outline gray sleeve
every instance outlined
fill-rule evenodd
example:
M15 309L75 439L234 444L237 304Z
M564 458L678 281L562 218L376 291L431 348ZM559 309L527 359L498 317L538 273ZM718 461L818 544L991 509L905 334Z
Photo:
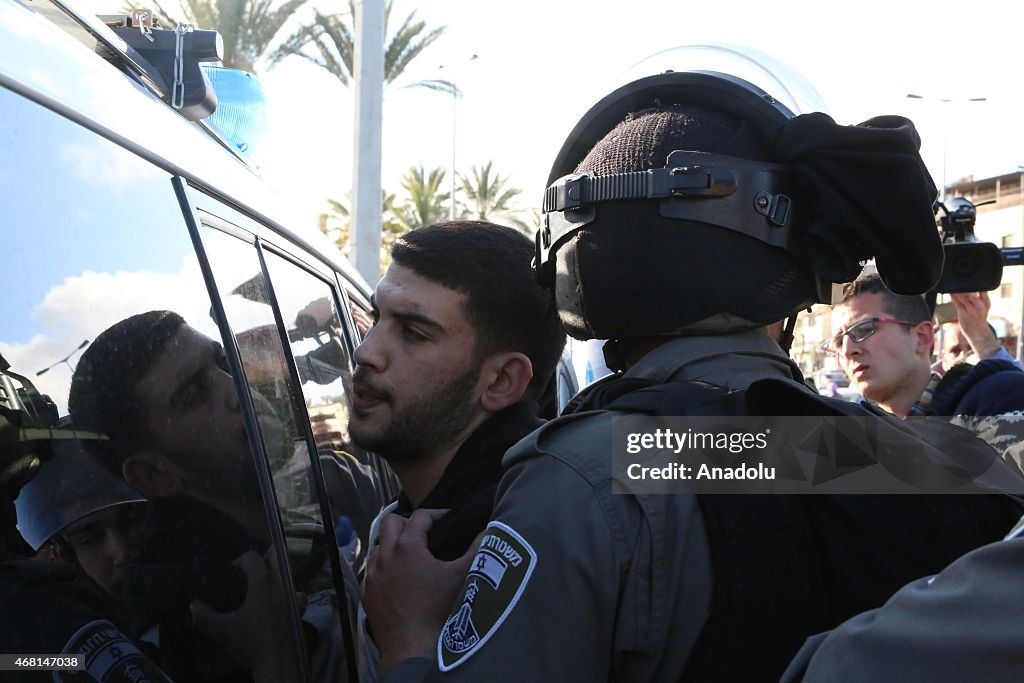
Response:
M614 546L613 533L597 496L587 481L560 460L543 456L512 465L503 478L493 518L518 534L534 552L537 561L519 596L496 628L480 634L482 644L442 676L440 680L505 682L602 681L610 679L610 650L615 634L615 616L622 568Z
M630 680L678 680L706 620L711 596L710 560L702 520L693 495L636 496L613 493L610 480L609 425L602 422L569 431L545 442L545 453L538 453L535 442L522 441L505 456L506 473L500 483L491 523L450 618L442 631L429 673L409 659L383 677L388 683L430 681L501 683ZM520 555L535 559L523 582L516 579ZM485 581L511 590L491 603ZM579 452L581 443L600 444L585 454Z
M922 579L905 586L882 607L849 620L824 637L818 636L807 643L782 680L788 683L802 679L805 683L920 680L933 682L979 680L994 683L1021 681L1021 644L1024 640L1024 621L1020 617L1020 596L1024 589L1024 538L990 544L965 555L932 579Z

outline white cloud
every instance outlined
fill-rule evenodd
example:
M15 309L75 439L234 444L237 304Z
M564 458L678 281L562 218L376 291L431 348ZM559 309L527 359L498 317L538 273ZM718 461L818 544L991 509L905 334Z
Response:
M146 181L149 177L138 174L138 162L134 157L124 154L103 154L107 148L94 145L78 144L65 144L60 150L61 158L76 180L89 186L102 188L106 191L123 191Z
M0 352L16 372L28 376L41 392L50 395L63 414L67 409L67 398L73 368L80 354L74 354L67 364L61 363L37 378L36 373L64 357L86 339L91 340L114 323L132 315L151 310L166 309L178 312L194 327L205 334L215 337L219 334L209 315L210 300L193 254L188 254L176 273L160 273L148 271L86 272L69 277L49 290L31 313L37 329L27 343L13 344L0 341Z

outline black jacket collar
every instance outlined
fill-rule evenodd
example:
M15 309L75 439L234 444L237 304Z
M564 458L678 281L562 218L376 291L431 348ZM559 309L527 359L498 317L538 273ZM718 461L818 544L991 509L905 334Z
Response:
M501 462L506 450L543 423L537 416L538 406L533 402L518 402L491 416L464 442L446 468L437 484L418 507L451 510L435 523L428 535L429 548L439 559L452 560L462 555L490 518L497 486L503 472ZM412 512L413 507L403 491L394 512L407 516Z

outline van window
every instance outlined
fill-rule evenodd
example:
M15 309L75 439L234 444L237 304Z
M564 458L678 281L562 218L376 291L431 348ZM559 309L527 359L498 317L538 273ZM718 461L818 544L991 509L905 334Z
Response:
M359 345L373 323L372 311L367 297L349 282L343 280L342 288L349 303L348 307L355 333L353 336L354 344ZM394 500L398 496L401 489L396 476L384 459L374 454L361 456L370 460L376 469L381 489L381 496L386 501ZM350 449L360 449L356 444L349 442Z
M345 454L335 455L327 442L314 443L325 487L321 489L310 455L310 424L303 408L307 401L295 384L274 305L275 295L289 342L303 349L294 367L299 381L325 387L320 402L335 406L343 402L348 372L347 353L331 290L319 279L304 280L281 268L279 255L257 250L254 237L230 223L203 212L201 237L232 333L236 341L262 435L289 554L295 589L308 597L303 619L313 629L311 671L315 680L332 680L343 673L348 662L355 662L350 635L358 588L353 570L340 566L337 582L331 567L347 560L358 566L365 558L365 542L352 543L352 552L339 554L339 539L330 523L325 523L321 490L325 490L331 522L337 522L342 516L349 529L365 535L379 507L374 471ZM275 274L279 282L268 282L259 259L261 252Z
M3 156L11 162L0 167L0 203L4 215L5 292L0 303L0 355L53 401L61 420L108 436L106 441L86 443L44 463L52 487L29 499L19 497L19 528L41 551L40 560L69 563L84 581L96 584L112 608L126 612L135 627L130 633L174 680L209 681L246 673L255 662L247 655L265 642L276 642L295 670L303 669L293 644L300 625L286 609L291 593L278 581L249 590L243 558L275 558L271 529L278 521L267 515L244 416L239 407L236 378L228 369L218 325L210 315L212 302L169 174L105 139L8 90L0 89ZM190 604L197 599L224 613L236 612L248 599L264 608L264 617L217 634L192 627ZM76 466L87 460L110 482L87 486L94 479ZM86 493L112 497L112 506L99 511ZM93 561L105 552L116 554L127 562ZM116 531L118 548L97 543ZM56 527L34 523L59 518Z
M339 541L349 558L361 563L367 550L369 525L387 501L381 494L376 458L353 443L348 436L349 402L352 362L342 333L342 323L330 285L294 263L276 254L267 252L266 261L288 335L290 349L296 364L304 400L318 452L331 511Z

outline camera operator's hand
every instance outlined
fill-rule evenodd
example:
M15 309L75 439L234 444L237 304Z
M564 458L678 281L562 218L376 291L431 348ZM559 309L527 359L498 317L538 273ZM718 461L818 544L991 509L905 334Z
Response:
M334 320L334 308L329 298L323 297L311 302L301 309L296 316L295 327L303 338L309 338L316 337L318 333L326 329L329 324Z
M990 358L998 352L1000 345L998 340L989 327L987 320L991 305L988 291L957 293L950 295L956 310L960 327L979 359Z

